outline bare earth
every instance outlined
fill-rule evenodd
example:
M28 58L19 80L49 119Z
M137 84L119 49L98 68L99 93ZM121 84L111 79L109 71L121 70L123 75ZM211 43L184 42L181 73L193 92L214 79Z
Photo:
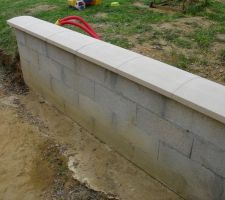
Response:
M46 102L41 98L31 92L25 95L19 95L9 91L0 83L0 200L29 200L52 199L57 200L66 199L70 200L74 199L79 200L104 200L108 199L139 200L177 200L181 198L141 170L132 164L94 137L78 124L66 117L54 107ZM0 80L4 79L0 75Z

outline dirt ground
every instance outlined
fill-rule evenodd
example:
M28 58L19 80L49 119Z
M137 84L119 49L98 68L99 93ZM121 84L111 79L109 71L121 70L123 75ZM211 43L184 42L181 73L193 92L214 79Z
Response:
M181 198L141 170L129 162L93 136L78 124L65 116L53 106L49 104L43 99L25 88L20 86L15 89L15 85L10 87L5 85L7 80L0 71L0 200L32 200L49 199L60 200L64 199L71 200L113 200L117 199L130 200L177 200Z

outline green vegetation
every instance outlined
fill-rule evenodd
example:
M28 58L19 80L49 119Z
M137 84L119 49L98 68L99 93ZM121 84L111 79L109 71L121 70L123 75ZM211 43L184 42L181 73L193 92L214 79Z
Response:
M197 29L193 35L194 40L196 41L199 46L199 47L204 48L209 47L212 42L214 41L215 35L215 31L211 29L199 29L198 31Z
M225 49L222 49L220 52L220 58L222 62L225 62Z
M121 6L115 7L110 7L111 0L104 0L100 6L89 7L82 11L72 10L67 7L67 0L20 0L14 1L8 0L0 1L0 11L1 15L0 22L0 50L3 50L6 54L13 55L17 52L15 37L9 26L7 25L6 20L19 15L31 15L38 18L49 21L53 23L60 18L71 15L79 15L92 24L95 30L101 35L103 40L125 48L131 49L133 48L146 55L174 65L181 68L198 73L197 69L202 69L207 71L207 66L224 65L224 50L225 41L221 38L225 37L225 4L220 1L210 0L207 6L201 4L193 5L188 8L185 13L179 12L151 9L146 6L150 1L144 0L119 0ZM82 31L71 26L66 26L77 31ZM220 33L220 40L216 37ZM202 70L199 74L205 74ZM149 51L145 50L149 47Z
M110 7L110 0L104 0L102 5L88 8L82 11L68 9L66 0L25 0L15 1L5 0L0 2L0 11L1 15L0 24L0 33L1 37L0 42L0 48L5 50L6 52L13 53L15 50L15 40L7 24L6 25L6 20L15 16L22 15L31 15L54 23L58 18L62 18L69 15L78 15L85 18L89 22L97 25L102 23L103 27L98 30L106 41L112 42L115 44L120 45L120 42L115 39L121 36L126 37L137 33L144 32L149 29L145 29L145 24L149 24L162 22L169 21L173 20L177 18L176 14L172 15L150 11L149 9L133 6L133 0L120 0L121 6L117 7ZM123 47L128 47L133 45L127 45L127 42L121 39L120 40ZM44 5L50 6L49 10L43 9L40 7ZM96 16L99 13L105 13L104 17Z

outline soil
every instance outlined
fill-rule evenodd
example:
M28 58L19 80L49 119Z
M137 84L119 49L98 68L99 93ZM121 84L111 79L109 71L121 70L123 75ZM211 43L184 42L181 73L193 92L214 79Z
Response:
M35 8L30 8L25 11L26 14L33 15L40 12L49 11L54 9L57 8L56 6L44 4L44 5L42 4L40 5L33 7Z

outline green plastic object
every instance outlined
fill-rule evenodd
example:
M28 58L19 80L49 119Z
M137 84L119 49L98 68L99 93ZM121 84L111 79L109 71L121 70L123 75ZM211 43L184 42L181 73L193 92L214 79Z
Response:
M118 2L111 2L111 6L113 7L120 6L120 3Z

